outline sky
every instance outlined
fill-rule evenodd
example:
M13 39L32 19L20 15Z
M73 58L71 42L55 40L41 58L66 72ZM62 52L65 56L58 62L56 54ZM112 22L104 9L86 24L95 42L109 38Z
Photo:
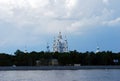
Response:
M96 47L100 47L100 51L107 51L107 50L115 52L120 52L120 10L119 6L120 4L120 0L18 0L20 1L14 0L0 0L0 52L3 53L8 53L12 54L18 49L19 49L23 51L27 49L28 52L35 51L46 51L47 42L48 43L50 47L51 52L52 50L52 46L54 38L55 37L57 36L59 32L62 32L63 37L67 36L68 42L69 50L76 50L80 52L91 51L96 51Z

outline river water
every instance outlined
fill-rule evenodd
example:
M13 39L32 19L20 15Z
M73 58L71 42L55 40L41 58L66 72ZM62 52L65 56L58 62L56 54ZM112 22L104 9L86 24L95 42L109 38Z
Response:
M22 71L0 71L0 81L120 81L120 70L118 69L103 69L99 70L49 70L45 71L44 69L44 71L40 70Z

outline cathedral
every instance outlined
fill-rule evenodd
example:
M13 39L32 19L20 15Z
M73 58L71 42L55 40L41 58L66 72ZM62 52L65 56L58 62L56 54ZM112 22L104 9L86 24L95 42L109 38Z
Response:
M64 40L61 34L61 33L60 31L56 39L54 37L53 46L53 52L60 52L58 53L68 52L68 43L66 38L66 36Z

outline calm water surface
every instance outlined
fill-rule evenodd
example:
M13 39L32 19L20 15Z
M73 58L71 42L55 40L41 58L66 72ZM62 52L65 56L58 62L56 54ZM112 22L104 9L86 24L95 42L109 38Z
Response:
M119 70L113 69L115 70L53 70L43 71L39 70L33 71L0 71L0 81L120 81L120 70Z

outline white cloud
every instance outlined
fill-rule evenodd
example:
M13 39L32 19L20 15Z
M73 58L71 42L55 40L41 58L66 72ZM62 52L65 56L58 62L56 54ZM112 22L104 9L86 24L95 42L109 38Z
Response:
M77 1L78 0L66 0L66 5L65 3L66 7L67 8L71 10L74 6L75 8Z
M108 26L113 26L120 25L120 17L117 18L112 20L111 20L103 22L103 24L110 25Z
M105 4L109 4L109 0L103 0L104 5Z

